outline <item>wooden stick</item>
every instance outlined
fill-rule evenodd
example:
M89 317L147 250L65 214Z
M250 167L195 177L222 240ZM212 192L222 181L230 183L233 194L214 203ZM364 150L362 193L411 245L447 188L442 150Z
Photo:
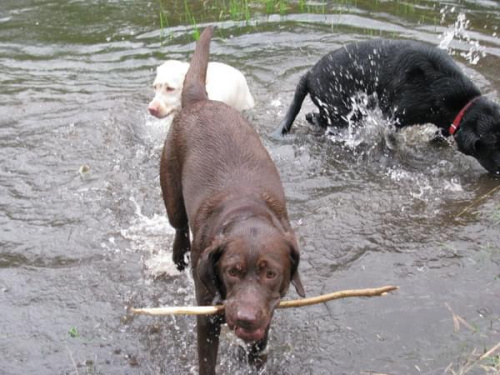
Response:
M281 301L278 308L284 308L299 307L322 303L333 300L352 297L365 297L382 296L390 292L398 289L398 287L392 286L385 286L385 287L365 289L345 290L323 295L315 297L306 298L299 300Z
M500 349L500 342L497 344L487 352L480 356L479 359L482 360L490 356L496 351L499 349Z
M456 218L460 217L466 213L469 209L478 204L478 203L492 194L496 191L500 189L500 185L496 187L490 190L490 191L483 195L481 197L474 201L470 204L457 215Z
M217 305L215 306L196 306L174 307L145 308L131 308L129 311L136 315L164 316L167 315L209 315L216 314L224 310L224 305Z
M398 287L392 286L387 286L378 288L366 289L345 290L332 293L315 297L307 298L299 300L281 301L277 308L284 308L299 307L322 303L332 300L353 297L365 297L382 296L390 292L398 289ZM163 316L168 315L208 315L220 313L224 310L224 305L218 305L214 306L197 306L175 307L147 308L131 308L130 310L133 314L138 315Z

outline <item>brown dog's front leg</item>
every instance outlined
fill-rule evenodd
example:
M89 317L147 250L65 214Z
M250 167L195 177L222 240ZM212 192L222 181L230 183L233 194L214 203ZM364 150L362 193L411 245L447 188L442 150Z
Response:
M221 317L197 316L197 341L198 349L199 371L199 375L215 375L215 371L217 360L217 356L219 344L219 338L221 327Z
M197 343L198 351L199 375L215 375L215 370L217 362L217 358L219 343L219 337L224 316L220 315L209 316L205 315L201 316L197 316ZM212 304L214 297L206 288L200 279L196 270L199 262L197 246L193 246L193 251L192 268L195 285L196 300L199 306L208 306Z

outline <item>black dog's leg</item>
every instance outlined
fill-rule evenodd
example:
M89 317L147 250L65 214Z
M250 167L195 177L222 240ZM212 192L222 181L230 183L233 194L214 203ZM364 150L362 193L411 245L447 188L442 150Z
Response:
M319 113L312 112L307 114L306 113L305 119L312 125L317 126L322 128L326 128L328 125L328 121Z
M317 126L323 129L330 127L334 127L343 128L347 126L348 122L343 118L339 115L333 114L335 115L330 115L329 112L320 108L319 114L313 112L306 114L306 120L312 125Z

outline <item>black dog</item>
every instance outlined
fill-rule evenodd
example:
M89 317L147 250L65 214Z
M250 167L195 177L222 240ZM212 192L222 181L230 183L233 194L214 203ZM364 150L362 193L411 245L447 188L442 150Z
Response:
M328 126L345 127L348 123L346 116L353 111L352 97L359 93L365 93L376 99L384 116L391 120L397 128L418 124L432 123L441 129L441 133L445 136L453 135L460 151L477 159L480 164L491 173L500 174L500 106L481 95L480 91L461 71L454 61L443 51L419 42L392 40L373 40L348 45L326 55L301 78L295 92L293 100L283 121L273 134L279 137L289 132L307 93L319 109L319 113L311 113L305 116L310 123L326 128ZM356 113L353 120L361 120L361 114Z

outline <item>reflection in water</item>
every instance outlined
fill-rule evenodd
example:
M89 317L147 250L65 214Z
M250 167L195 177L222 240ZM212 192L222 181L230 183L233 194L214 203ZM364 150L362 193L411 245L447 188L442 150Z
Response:
M282 176L293 226L298 234L302 255L301 272L308 296L344 289L394 284L401 286L399 294L376 300L349 300L301 309L278 311L272 324L269 374L391 373L395 374L442 373L448 364L498 342L500 331L498 192L483 198L499 184L498 178L487 175L475 161L455 151L454 145L428 143L434 132L433 126L415 127L398 133L390 130L375 109L364 127L326 136L308 128L303 115L315 107L306 101L293 135L279 143L266 137L282 117L300 76L327 52L348 42L382 36L420 40L437 45L441 40L481 89L494 99L500 83L497 69L500 45L496 35L500 9L496 2L449 3L448 7L432 1L400 2L357 2L299 6L304 2L290 3L288 10L252 8L249 23L242 16L234 23L230 14L205 1L205 11L193 4L191 15L201 28L205 22L218 21L219 33L211 47L213 60L234 65L247 76L257 107L245 114L259 131ZM179 274L171 263L172 230L166 218L158 181L159 155L169 123L150 118L147 109L156 66L168 58L187 60L192 50L192 25L185 21L184 2L175 2L29 1L3 0L0 6L0 286L0 366L2 374L61 374L92 373L167 374L196 373L195 324L193 317L153 318L127 316L126 307L194 304L191 272ZM222 337L220 373L250 374L248 367L236 360L239 344L228 331ZM445 304L478 330L453 332L453 317ZM168 16L162 30L158 20L162 11Z

